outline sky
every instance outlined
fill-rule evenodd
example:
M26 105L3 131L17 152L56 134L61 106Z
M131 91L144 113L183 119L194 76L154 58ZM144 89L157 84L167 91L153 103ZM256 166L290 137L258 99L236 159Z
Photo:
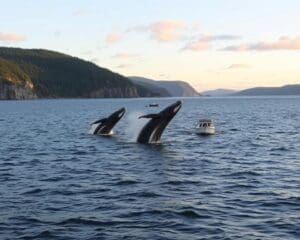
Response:
M207 1L195 0L61 0L11 0L1 1L0 28L0 46L28 48L41 48L57 51L81 58L126 76L140 76L160 80L184 80L200 91L220 88L233 89L242 89L260 86L280 86L288 84L300 84L300 0L211 0Z

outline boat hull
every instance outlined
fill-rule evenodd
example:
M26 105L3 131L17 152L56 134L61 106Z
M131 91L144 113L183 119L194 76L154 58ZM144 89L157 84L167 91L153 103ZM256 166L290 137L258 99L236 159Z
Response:
M214 135L215 133L215 128L213 127L197 127L196 129L196 133L202 135Z

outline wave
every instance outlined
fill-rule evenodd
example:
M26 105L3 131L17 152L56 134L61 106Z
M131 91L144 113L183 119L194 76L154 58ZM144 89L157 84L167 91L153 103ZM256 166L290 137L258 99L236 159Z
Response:
M137 182L139 181L131 180L123 180L116 182L115 185L131 185L139 183Z
M40 188L36 188L31 190L30 190L23 193L21 194L26 195L41 193L43 190Z
M255 171L245 170L247 171L240 171L227 174L223 174L222 176L227 177L240 177L255 176L261 176L261 174Z
M64 226L69 225L78 225L97 226L111 226L123 224L130 223L130 224L134 224L136 222L130 221L126 221L114 220L116 221L108 220L98 220L90 219L79 217L75 218L69 218L64 220L57 223L55 224L58 225Z
M162 184L171 185L175 185L190 184L198 184L199 182L200 181L185 180L170 180L165 182Z
M26 236L20 237L25 240L38 239L52 239L57 237L52 232L48 230L45 230L41 232L36 235L30 236Z
M193 210L182 210L184 211L179 211L175 212L177 215L182 216L188 218L210 218L206 215L207 216L202 216L195 211Z
M144 217L148 216L154 219L158 216L164 217L170 219L176 219L176 216L193 219L196 218L211 218L207 215L202 215L195 210L191 209L179 210L174 210L168 209L164 210L156 209L152 209L154 210L149 210L135 211L127 213L120 215L120 217L125 218L131 218L143 216Z
M276 148L272 148L270 149L271 153L273 151L285 151L283 152L288 151L289 151L289 149L285 147L278 147Z
M141 191L139 192L129 193L121 196L121 197L132 196L130 197L143 198L151 198L162 197L166 195L155 193L156 192L145 191Z

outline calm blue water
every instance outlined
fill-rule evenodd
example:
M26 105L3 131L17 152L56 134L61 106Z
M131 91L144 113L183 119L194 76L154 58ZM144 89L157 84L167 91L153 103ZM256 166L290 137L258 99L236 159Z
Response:
M300 97L281 98L207 98L183 99L183 107L167 128L162 138L162 143L157 145L136 144L134 140L144 121L136 119L139 114L158 111L177 99L130 99L74 100L0 101L0 239L204 239L299 239L300 233ZM126 115L116 127L114 137L101 137L88 134L89 123L124 106L128 109ZM207 117L214 119L218 134L210 137L201 137L192 132L197 119ZM145 104L159 102L160 108L146 108Z

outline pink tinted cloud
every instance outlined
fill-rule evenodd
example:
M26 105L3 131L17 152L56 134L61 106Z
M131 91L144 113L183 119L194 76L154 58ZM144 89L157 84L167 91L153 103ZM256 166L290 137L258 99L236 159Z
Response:
M237 35L225 34L213 35L205 33L201 34L199 38L198 37L199 41L209 41L207 42L217 41L236 40L241 38L241 37Z
M218 35L214 35L203 33L204 34L200 34L200 35L197 39L189 41L182 49L182 50L186 50L199 51L206 50L210 48L210 44L211 42L220 41L230 41L235 40L241 38L240 36L226 34Z
M148 30L152 33L152 35L157 41L164 42L168 42L172 41L177 40L181 37L182 31L185 28L186 24L180 21L164 20L165 21L160 21L152 24L148 26Z
M0 41L5 42L18 42L25 41L26 39L26 37L20 34L11 32L0 32Z
M187 50L198 51L207 50L210 46L208 41L204 41L200 39L201 40L197 40L193 41L187 43L185 47L182 48L182 50Z
M107 35L105 39L105 42L109 44L113 44L118 42L122 39L122 35L118 32L111 32L108 34Z
M251 44L232 45L225 48L222 50L235 51L246 51L255 50L259 51L276 50L300 50L300 36L292 37L283 36L278 39L279 40L272 41L266 42L268 41L263 41Z
M128 31L144 32L148 32L150 33L152 38L153 38L159 42L169 42L177 40L182 36L183 32L186 28L186 24L185 23L181 21L171 20L163 20L161 21L155 22L145 26L138 26L128 29Z

